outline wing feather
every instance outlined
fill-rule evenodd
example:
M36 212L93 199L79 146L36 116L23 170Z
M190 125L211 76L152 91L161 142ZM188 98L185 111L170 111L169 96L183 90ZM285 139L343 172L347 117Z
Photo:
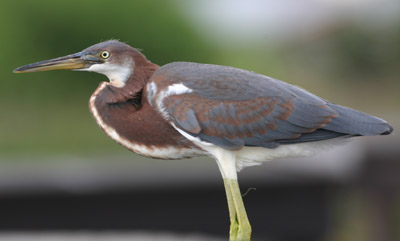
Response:
M340 129L337 122L331 123L329 130L321 129L338 116L338 111L328 102L298 87L261 75L248 71L221 66L180 62L169 64L159 68L148 83L157 86L157 93L149 93L149 103L176 127L201 140L231 150L239 149L244 146L258 146L270 148L274 148L282 144L286 144L320 140L334 138L342 135L355 134L344 128ZM179 94L166 92L173 84L182 84L188 91L180 92Z

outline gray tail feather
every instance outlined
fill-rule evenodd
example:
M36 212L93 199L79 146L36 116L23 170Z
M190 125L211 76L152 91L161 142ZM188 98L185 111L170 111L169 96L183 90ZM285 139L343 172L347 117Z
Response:
M338 117L332 119L323 129L346 134L353 135L363 135L367 136L382 135L387 135L393 132L393 128L384 120L350 108L338 105L331 103L327 105L338 112Z

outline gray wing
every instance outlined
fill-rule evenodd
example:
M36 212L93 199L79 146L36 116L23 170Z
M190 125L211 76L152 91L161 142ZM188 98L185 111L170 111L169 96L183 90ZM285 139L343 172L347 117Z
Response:
M150 79L148 86L154 86L148 89L148 98L151 105L178 128L193 136L227 149L237 149L243 146L258 146L270 148L274 148L282 144L287 144L323 140L345 135L376 135L388 131L388 124L382 120L354 110L332 104L298 87L252 72L224 66L180 62L166 65L159 68ZM357 124L358 120L369 124L363 125Z

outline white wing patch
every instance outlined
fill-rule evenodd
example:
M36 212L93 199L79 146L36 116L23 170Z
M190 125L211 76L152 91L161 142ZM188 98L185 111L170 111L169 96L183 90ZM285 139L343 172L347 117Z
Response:
M146 85L147 93L147 99L149 103L152 103L153 99L155 96L157 92L157 86L155 82L151 82Z
M156 97L155 103L157 107L161 113L163 117L167 120L169 120L168 114L163 103L164 99L169 96L174 95L179 95L193 92L193 90L185 86L184 84L180 83L176 83L165 88L164 90L160 91Z
M174 84L172 85L167 88L165 97L172 95L178 95L182 94L189 93L193 92L193 90L187 87L183 84L181 83L177 83L179 84Z

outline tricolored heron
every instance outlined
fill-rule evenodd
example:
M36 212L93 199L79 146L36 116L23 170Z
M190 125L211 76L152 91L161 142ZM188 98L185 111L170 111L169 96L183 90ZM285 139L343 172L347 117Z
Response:
M349 137L360 136L386 135L392 132L392 127L384 120L358 111L329 102L300 88L272 78L241 69L223 66L184 62L175 62L160 67L148 61L144 55L127 44L112 40L96 44L80 52L67 56L39 62L16 68L14 72L19 73L65 69L97 72L107 76L110 82L102 82L90 98L89 108L96 121L106 134L128 149L141 155L154 158L175 159L199 156L210 156L216 160L224 181L230 217L230 240L250 240L251 228L242 199L237 179L237 172L246 166L256 165L267 160L282 157L309 156L315 150L344 140Z

